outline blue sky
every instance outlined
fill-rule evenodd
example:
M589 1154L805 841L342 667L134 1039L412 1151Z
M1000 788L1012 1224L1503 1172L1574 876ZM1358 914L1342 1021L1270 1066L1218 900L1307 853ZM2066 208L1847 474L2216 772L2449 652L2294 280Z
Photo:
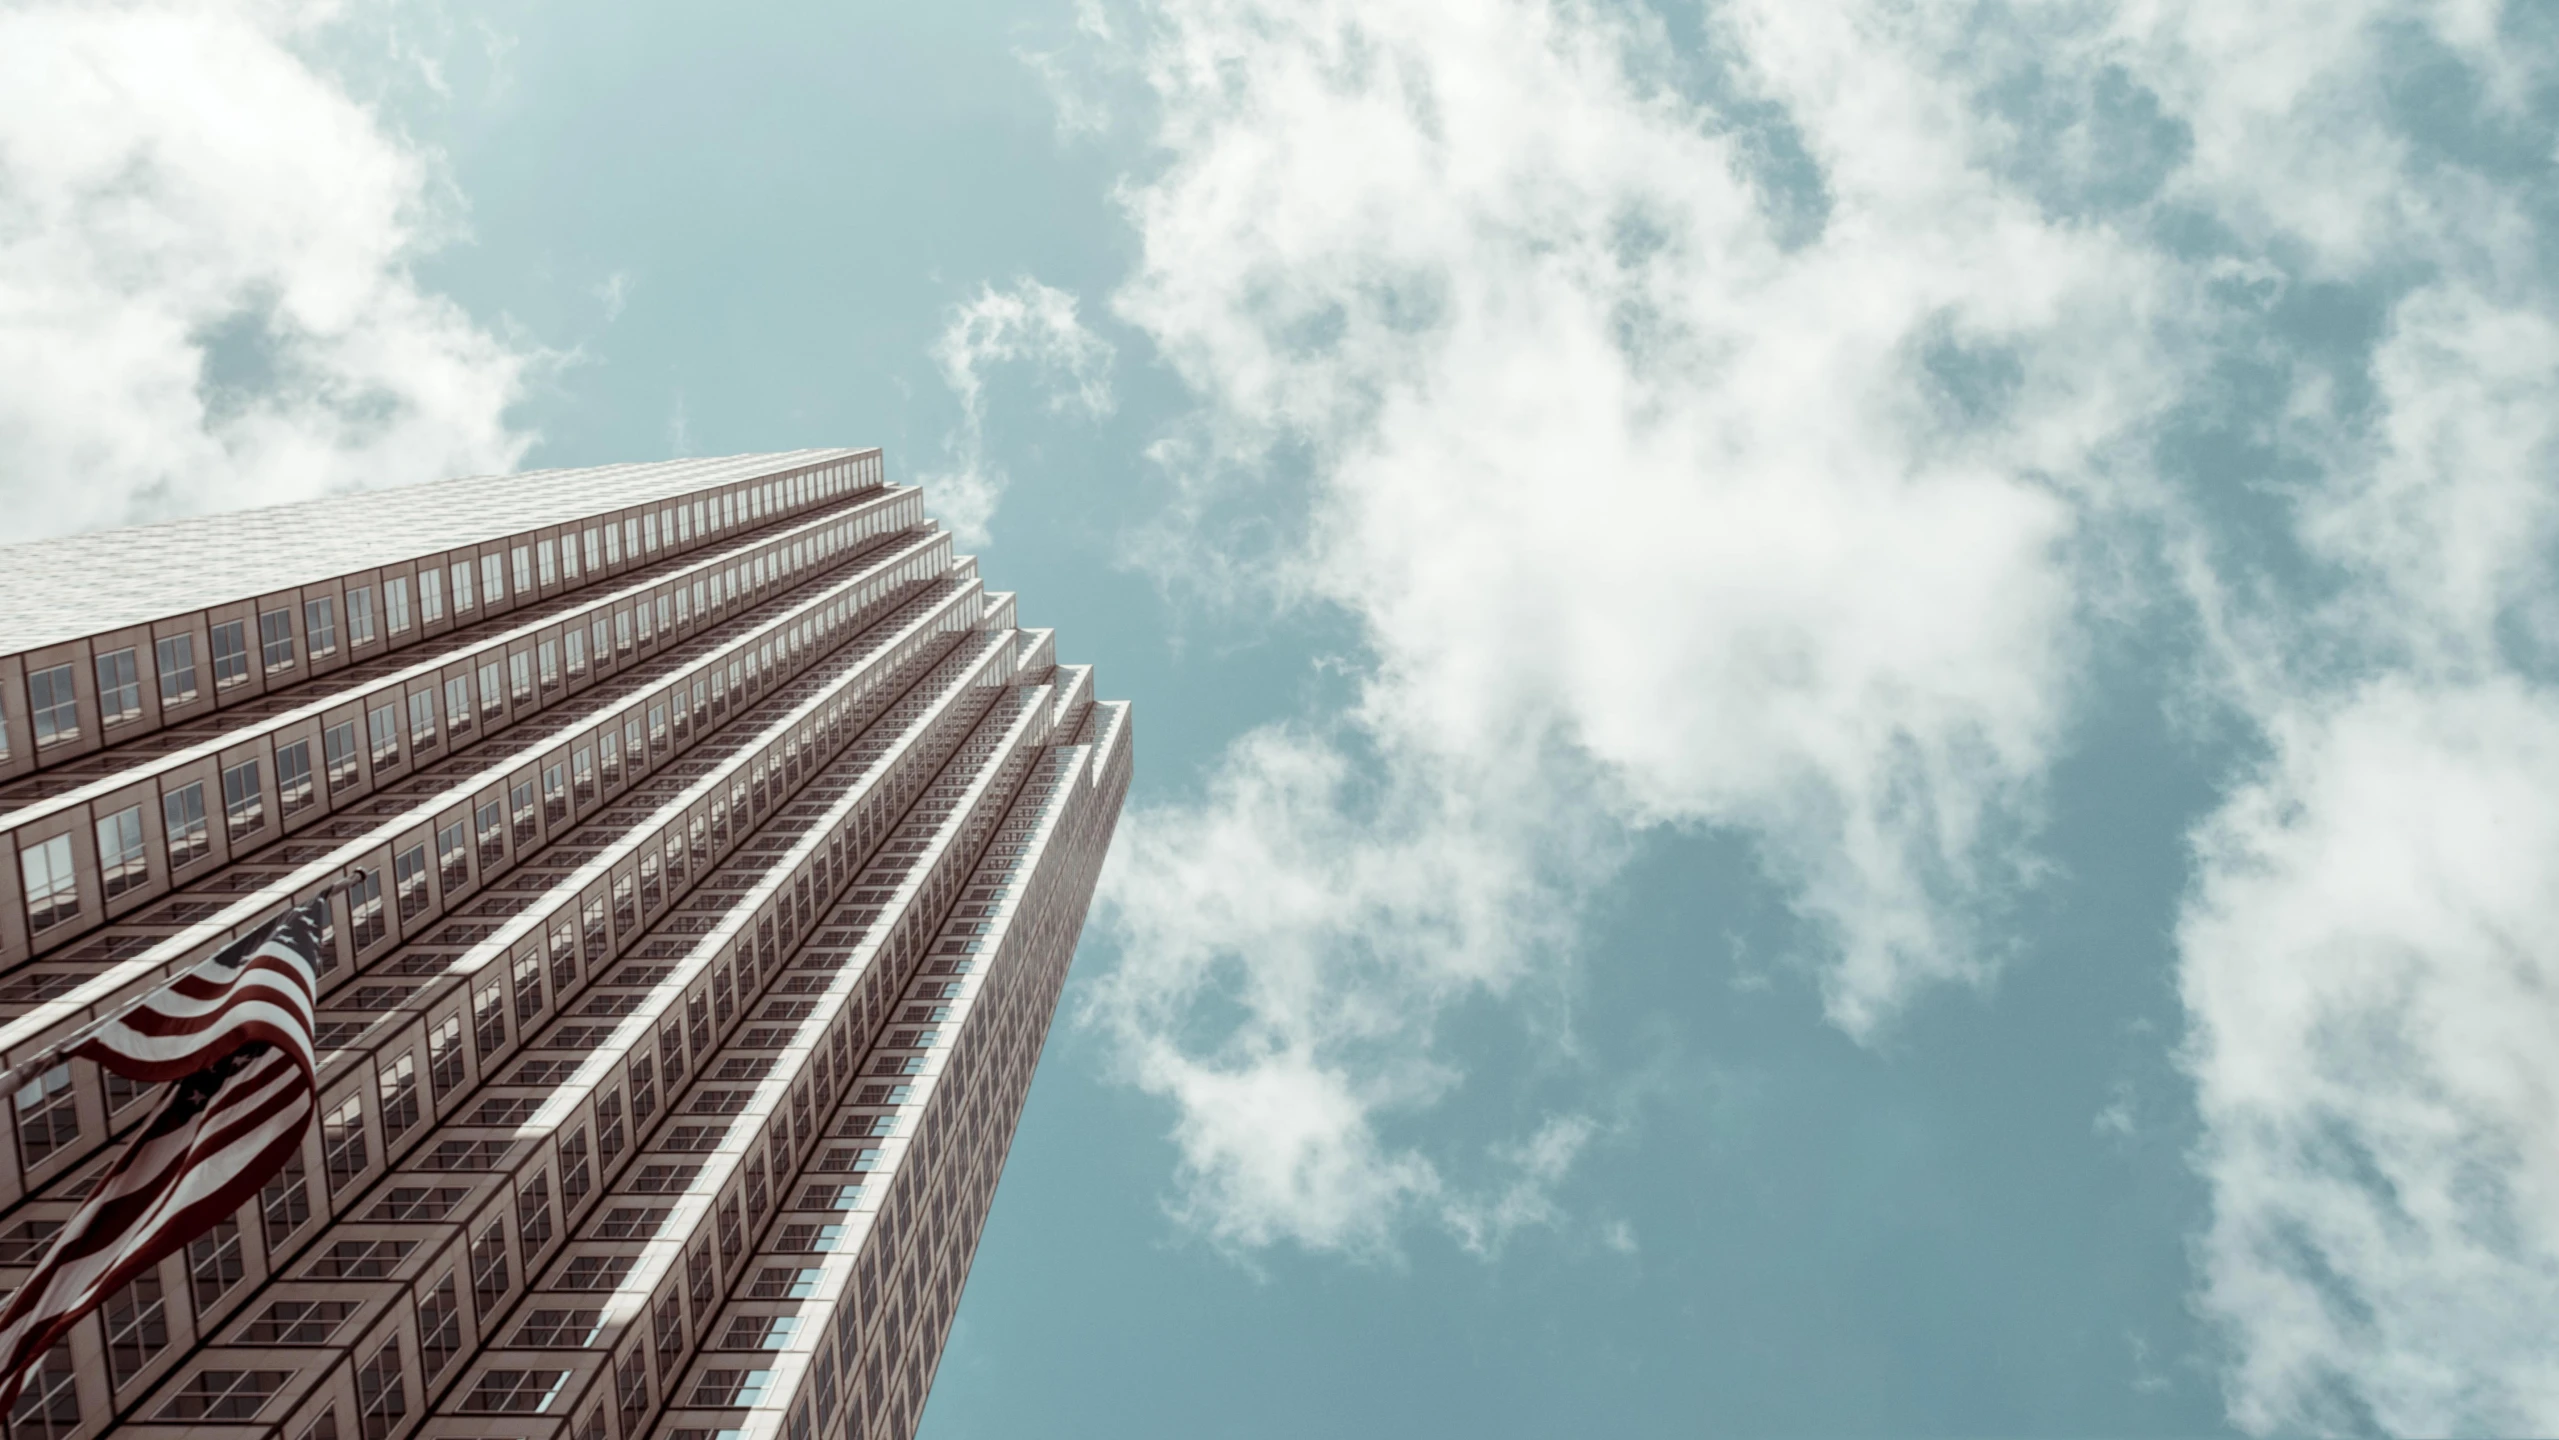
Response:
M2559 76L2545 11L2473 0L2251 4L1102 0L1014 5L207 4L0 5L0 489L16 537L455 473L872 442L1138 716L1138 782L923 1425L929 1435L2546 1433L2559 1426L2559 1052L2556 587L2559 300L2550 263Z

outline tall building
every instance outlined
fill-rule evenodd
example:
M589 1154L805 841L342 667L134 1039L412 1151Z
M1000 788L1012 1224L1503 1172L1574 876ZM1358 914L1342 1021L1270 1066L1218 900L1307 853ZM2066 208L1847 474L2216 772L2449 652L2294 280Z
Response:
M8 1419L11 1436L364 1437L907 1437L921 1409L1130 776L1129 717L979 578L912 489L884 484L879 451L826 450L454 481L0 549L0 1057L20 1066L355 867L368 877L337 899L319 1017L320 1111L299 1160L215 1229L116 1293L52 1352ZM0 1287L14 1287L159 1096L78 1061L33 1076L0 1109Z

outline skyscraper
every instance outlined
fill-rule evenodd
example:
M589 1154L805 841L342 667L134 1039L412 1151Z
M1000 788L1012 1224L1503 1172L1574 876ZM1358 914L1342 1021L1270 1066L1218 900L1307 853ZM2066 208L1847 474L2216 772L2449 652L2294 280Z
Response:
M13 1436L534 1437L906 1437L921 1407L1130 776L1129 716L980 578L872 451L826 450L453 481L0 549L0 1056L18 1066L354 868L366 876L335 903L320 1004L320 1114L297 1161L228 1219L109 1299L52 1352L9 1418ZM15 1286L157 1096L75 1061L31 1076L10 1096L0 1163L0 1287Z

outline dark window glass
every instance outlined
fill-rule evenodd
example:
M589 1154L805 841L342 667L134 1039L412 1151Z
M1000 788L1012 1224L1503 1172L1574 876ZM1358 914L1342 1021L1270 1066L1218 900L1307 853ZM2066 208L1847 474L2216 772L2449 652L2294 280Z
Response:
M262 662L268 672L273 673L291 667L296 660L291 611L280 609L259 614Z
M322 597L305 603L305 631L309 652L315 659L335 653L338 643L335 598Z
M98 656L95 662L98 684L99 713L102 725L111 725L140 716L138 668L135 649L127 647Z
M95 826L103 893L113 897L147 881L147 854L140 806L131 806L99 820Z
M164 796L164 812L171 869L183 868L204 855L210 849L203 784L197 781Z
M27 679L35 738L39 746L76 738L79 730L73 671L69 664L29 672Z
M226 688L245 681L249 675L248 649L245 636L246 621L232 621L211 626L212 658L217 688Z
M360 767L354 722L349 720L330 727L324 732L323 741L328 785L333 795L342 791L359 777Z
M156 645L161 698L164 706L179 704L195 699L199 693L191 635L180 635L159 640Z

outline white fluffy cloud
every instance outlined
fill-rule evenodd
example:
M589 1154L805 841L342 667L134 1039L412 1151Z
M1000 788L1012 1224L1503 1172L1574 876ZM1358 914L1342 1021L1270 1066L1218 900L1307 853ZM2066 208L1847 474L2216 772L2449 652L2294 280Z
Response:
M2559 1071L2550 1040L2559 1030L2559 808L2559 706L2547 692L2508 679L2438 687L2394 679L2367 684L2320 714L2291 716L2269 774L2237 797L2201 835L2205 876L2180 928L2215 1211L2202 1251L2204 1300L2236 1340L2230 1395L2235 1420L2261 1433L2545 1434L2559 1415L2559 1372L2546 1339L2559 1312Z
M2266 429L2297 477L2280 485L2299 562L2290 573L2249 573L2207 532L2197 542L2219 559L2197 594L2227 696L2267 749L2196 835L2197 876L2178 930L2212 1221L2199 1249L2202 1305L2232 1345L2227 1387L2232 1418L2251 1430L2538 1434L2559 1427L2559 1369L2546 1344L2559 1313L2559 1052L2552 1048L2559 897L2559 693L2551 689L2559 604L2551 562L2559 527L2559 301L2540 280L2529 198L2514 181L2452 157L2393 113L2416 56L2431 50L2462 77L2433 103L2455 123L2534 128L2518 103L2534 54L2503 42L2494 4L2145 8L2125 28L2137 66L2195 122L2195 160L2178 187L2272 257L2263 284L2346 283L2383 299L2376 342L2345 362L2264 352L2291 369L2288 403Z
M505 419L537 358L419 286L407 267L451 225L436 203L431 158L404 142L296 49L330 19L327 7L249 4L31 4L0 9L0 509L11 539L304 496L336 489L510 469L530 442Z
M1074 411L1096 420L1109 414L1114 404L1108 380L1114 349L1080 321L1076 296L1025 277L1004 291L985 284L971 300L953 307L932 354L962 406L961 425L947 441L952 468L922 476L936 514L963 543L983 543L1006 484L1006 475L988 459L985 444L985 381L989 368L1001 364L1029 364L1048 388L1052 411Z
M1336 608L1360 627L1348 708L1244 736L1195 799L1131 814L1101 911L1127 952L1095 1005L1140 1083L1174 1102L1186 1217L1224 1243L1371 1250L1423 1216L1478 1247L1503 1226L1553 1223L1551 1185L1593 1133L1581 1116L1526 1116L1509 1150L1416 1138L1467 1078L1435 1040L1453 1006L1534 986L1572 948L1578 902L1646 826L1738 832L1817 938L1807 959L1836 1024L1871 1037L1926 985L1980 980L2006 961L2001 898L2033 880L2043 776L2067 743L2081 646L2123 618L2197 620L2193 675L2263 754L2197 831L2195 884L2177 928L2213 1221L2198 1250L2201 1307L2228 1340L2230 1413L2250 1429L2541 1430L2559 1426L2559 1369L2542 1355L2559 1307L2559 1049L2549 1045L2559 694L2553 694L2559 312L2540 280L2535 211L2507 180L2410 130L2410 114L2550 146L2525 101L2546 78L2487 3L2236 6L2151 0L2019 14L1967 5L1730 3L1710 9L1703 81L1642 9L1575 4L1153 0L1120 33L1155 90L1163 167L1125 192L1144 258L1116 304L1202 400L1198 424L1163 451L1185 488L1149 559L1212 593ZM2281 399L2242 421L2273 454L2278 536L2156 457L2159 428L2184 408L2239 404L2216 387L2231 364L2277 374ZM2277 311L2309 285L2381 306L2379 338L2296 352ZM2421 64L2458 77L2442 102L2409 99ZM1236 514L1302 516L1272 539ZM2125 558L2164 534L2163 568Z
M2159 263L2106 228L2058 221L1996 170L1999 136L1977 116L1960 72L1961 16L1769 3L1719 13L1739 89L1788 116L1822 193L1810 202L1762 163L1776 135L1743 134L1657 71L1663 39L1643 16L1574 5L1170 1L1143 28L1168 164L1128 197L1144 259L1117 303L1205 402L1181 463L1189 525L1205 526L1235 491L1302 483L1307 520L1257 574L1265 592L1341 609L1360 624L1356 703L1338 720L1257 731L1228 752L1203 801L1132 814L1103 909L1129 955L1100 1004L1141 1082L1177 1101L1190 1213L1224 1240L1363 1247L1420 1213L1474 1236L1466 1215L1544 1213L1480 1200L1462 1173L1481 1159L1391 1142L1395 1125L1463 1082L1432 1050L1437 1017L1469 996L1506 994L1571 948L1573 909L1633 830L1662 825L1740 830L1817 937L1813 966L1833 1019L1869 1036L1926 984L1981 980L2000 962L1982 921L2031 876L2041 782L2064 728L2079 632L2069 555L2127 429L2174 393Z

